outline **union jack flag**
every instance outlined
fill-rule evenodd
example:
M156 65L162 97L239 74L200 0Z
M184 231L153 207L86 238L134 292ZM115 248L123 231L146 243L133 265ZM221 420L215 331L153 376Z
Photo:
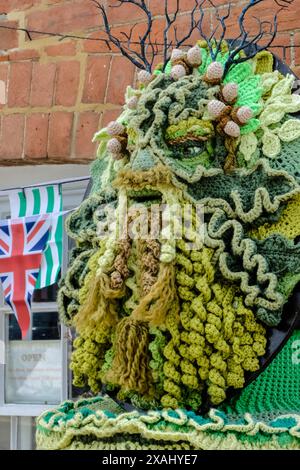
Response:
M45 215L14 219L10 219L0 222L0 278L2 283L5 300L10 306L14 312L22 333L22 339L25 339L30 326L31 310L31 303L32 297L38 276L42 259L42 255L48 241L50 230L51 218Z

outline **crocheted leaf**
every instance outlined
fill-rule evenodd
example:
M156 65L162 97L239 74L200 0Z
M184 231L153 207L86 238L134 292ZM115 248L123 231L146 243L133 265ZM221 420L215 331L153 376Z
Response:
M286 113L294 113L299 111L300 109L300 96L295 94L290 95L280 96L279 96L274 99L271 104L277 104L278 106L282 106Z
M291 94L292 86L294 82L295 79L293 75L288 74L288 75L281 80L273 87L270 99L267 102L271 100L276 97L280 97L283 95L287 95Z
M266 126L266 127L279 122L281 121L285 114L285 110L281 103L280 104L274 103L267 106L264 110L260 115L259 118L262 126Z
M198 70L201 75L205 73L206 68L207 70L208 63L207 65L207 60L209 55L207 49L205 48L199 48L201 49L202 61L201 65L199 66Z
M165 72L166 74L170 74L171 73L172 65L171 61L168 61L167 65L166 63Z
M274 158L278 156L280 153L281 149L281 145L279 137L273 132L272 132L267 129L266 129L262 139L263 146L262 148L264 155L270 158Z
M290 119L283 124L280 129L276 130L279 136L282 141L289 142L294 140L300 137L300 120L296 119Z
M235 82L239 84L243 82L248 78L253 75L252 65L248 62L244 62L238 64L231 68L231 69L226 76L224 80L224 83Z
M252 132L252 133L256 131L260 128L261 124L259 120L254 118L252 118L246 125L241 128L241 135L244 135L249 133Z
M106 128L104 128L97 132L96 132L93 138L93 142L109 140L111 138L107 132Z
M261 76L261 85L263 90L263 94L265 94L269 92L272 88L280 79L280 75L278 71L275 71L271 73L265 73L262 75Z
M295 245L293 241L291 241L284 237L278 234L274 234L266 239L257 242L258 252L260 253L267 259L270 270L275 273L291 272L296 273L300 273L300 244Z
M246 161L249 161L256 150L258 144L258 140L256 136L253 132L249 132L248 134L244 135L241 136L241 140L239 149L242 153Z
M255 113L259 112L261 109L261 105L258 105L258 102L261 98L262 94L262 90L260 82L260 76L253 76L245 80L239 84L237 106L247 106L251 108Z

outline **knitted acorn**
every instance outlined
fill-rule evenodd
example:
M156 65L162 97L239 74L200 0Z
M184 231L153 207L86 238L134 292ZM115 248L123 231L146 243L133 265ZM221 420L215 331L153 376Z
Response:
M180 60L182 60L186 57L186 53L183 51L179 49L173 49L171 56L171 60L172 62Z
M121 155L122 150L122 146L120 141L116 138L111 138L107 143L107 151L112 154L113 158L116 159L123 158L122 153Z
M247 106L243 106L239 108L236 113L237 119L241 122L239 123L245 124L253 117L253 113L251 109Z
M210 100L208 104L208 111L210 115L214 118L219 118L226 107L226 105L222 102L218 100Z
M187 60L189 64L193 67L197 67L201 65L202 61L202 56L200 48L197 46L190 48L187 53Z
M183 65L177 64L179 65L174 65L171 70L171 76L174 80L178 80L180 79L187 75L185 67Z
M107 128L107 132L110 136L114 136L121 135L123 134L125 130L124 126L120 123L116 121L112 121L108 124Z
M127 102L127 107L131 110L133 110L137 108L138 102L138 97L136 96L132 96Z
M138 74L137 78L140 83L146 85L150 83L153 77L151 73L145 70L141 70Z
M238 85L235 83L227 83L222 89L222 96L225 102L229 103L230 104L234 102L237 99L238 95Z
M224 72L224 69L221 63L217 62L212 62L208 67L206 72L205 79L209 82L214 83L218 83L222 80Z
M228 121L223 130L228 136L236 138L240 136L240 127L233 121Z

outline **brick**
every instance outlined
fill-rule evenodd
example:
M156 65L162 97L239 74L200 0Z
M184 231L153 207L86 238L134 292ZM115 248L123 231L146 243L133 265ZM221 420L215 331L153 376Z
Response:
M75 153L77 157L87 158L91 159L95 157L96 150L97 144L92 142L93 137L95 133L99 130L99 124L100 114L93 112L83 112L78 116L78 120L76 132L76 149Z
M29 105L30 90L31 84L32 67L32 63L28 62L16 62L11 64L10 69L9 81L8 98L8 107L25 107Z
M19 32L15 30L5 29L0 29L0 38L1 50L7 50L15 48L19 47L18 46L18 36ZM12 21L4 21L6 22L1 21L1 25L14 28L18 27L18 22Z
M17 114L2 116L1 129L0 152L0 159L5 160L13 160L22 159L23 155L24 128L24 115Z
M38 158L42 159L47 157L47 148L48 132L49 114L44 114L37 113L27 116L26 122L25 141L25 147L24 152L25 158L34 159Z
M296 66L292 67L292 69L295 75L300 79L300 66Z
M287 63L290 64L292 59L291 54L292 49L289 47L286 48L284 54L284 49L281 47L276 47L277 45L286 46L290 46L291 44L291 38L289 33L280 34L280 32L276 37L271 46L269 50L282 60Z
M61 43L57 45L53 45L45 47L45 51L48 56L58 57L59 56L74 56L76 53L76 44L75 40L67 43Z
M52 106L53 94L54 88L54 84L56 69L56 64L52 63L47 64L35 63L33 65L32 81L31 94L31 106L34 107L42 107L40 106L48 107Z
M119 52L119 49L110 42L108 47L107 43L102 39L107 40L107 34L103 31L97 31L92 33L89 37L92 39L83 40L83 51L90 53L110 53ZM125 25L125 24L110 28L113 35L123 41L125 37L122 33L129 34L131 29L133 28L132 37L132 42L139 42L139 36L142 36L146 30L146 23L142 22L135 25ZM138 51L137 45L131 43L131 48ZM155 35L156 19L153 24L153 36Z
M165 4L164 0L148 0L148 6L151 11L153 16L160 15L164 15L165 13ZM192 10L194 6L194 2L190 0L180 0L179 5L179 12L181 13L185 12L190 11ZM169 0L168 3L168 10L169 14L173 14L176 10L177 5L177 1L175 0ZM207 1L205 7L209 7L209 3ZM221 0L223 5L225 2L225 0ZM214 4L216 3L215 1Z
M107 110L103 112L101 119L101 128L103 128L107 126L109 122L116 120L120 115L122 111L122 108L118 108L118 109Z
M298 32L296 32L294 38L294 43L296 47L294 49L295 59L295 63L296 65L300 65L300 33Z
M57 158L61 159L70 157L71 147L72 132L73 122L73 113L63 112L55 112L50 115L49 128L48 151L48 158Z
M55 104L65 106L71 106L75 105L78 91L80 70L80 63L77 61L66 61L60 62L57 66L57 79L56 83Z
M87 62L85 81L82 101L85 103L103 103L104 99L108 76L110 60L110 57L106 56L89 56Z
M179 40L183 39L187 34L190 29L191 23L191 17L189 13L185 13L187 14L180 15L177 20L176 24L177 30L177 36ZM202 39L199 30L195 28L189 38L185 41L181 47L185 45L192 46L199 40ZM210 22L210 11L206 9L205 14L205 20L203 23L202 27L204 34L209 35L211 31ZM174 42L175 38L174 30L172 27L169 34L170 39ZM196 14L195 19L197 22L199 19L199 13Z
M35 5L41 4L42 0L0 0L0 9L1 13L8 13L17 10L25 10Z
M9 67L7 63L2 63L4 64L0 64L0 109L6 104L7 100L7 87L8 71L8 67Z
M98 11L94 3L80 0L75 0L70 4L69 2L49 7L45 10L32 12L27 15L27 28L54 33L64 33L76 31L82 32L86 29L94 27L99 27L100 20ZM33 33L32 36L34 38L38 36Z
M119 7L118 6L120 3L116 0L112 0L106 3L113 6L113 8L107 7L107 13L110 24L111 25L122 23L131 22L147 19L144 11L134 5L129 4L125 4Z
M135 67L126 58L119 56L113 56L112 61L110 76L110 81L107 95L106 102L111 104L120 105L124 103L124 96L127 86L133 83Z
M39 53L37 50L33 49L23 49L19 50L11 51L9 54L9 58L11 62L14 61L20 61L27 60L38 59L39 57Z

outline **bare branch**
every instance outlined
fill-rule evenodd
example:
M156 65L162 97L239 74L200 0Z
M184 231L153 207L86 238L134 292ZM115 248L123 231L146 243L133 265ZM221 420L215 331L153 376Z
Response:
M145 0L117 0L119 4L112 7L118 8L124 4L133 4L142 10L147 15L147 28L144 35L140 39L140 53L130 47L132 35L134 27L131 30L128 37L127 33L122 33L127 39L127 45L124 46L120 39L112 33L108 18L105 7L97 0L92 0L96 5L102 15L105 31L110 41L120 50L121 54L131 61L138 68L151 72L151 62L148 60L146 52L147 47L146 42L150 35L153 23L151 11L147 7Z
M232 66L250 59L256 55L259 51L267 49L273 42L277 33L278 26L277 21L277 14L275 15L273 23L266 21L262 21L253 15L253 18L257 20L259 24L259 31L253 38L249 39L249 33L246 29L245 24L245 18L250 9L261 3L263 0L250 0L248 4L243 9L238 21L239 21L240 35L230 43L230 53L225 65L224 76L228 73ZM259 45L259 41L269 33L270 38L267 44ZM243 50L247 51L246 57L240 57L240 52ZM265 24L270 26L270 31L266 33L264 29ZM240 44L236 47L237 42Z
M179 3L181 2L178 0L176 0L176 9L173 15L173 18L171 18L169 13L168 6L168 0L165 0L165 5L164 12L166 20L166 26L164 30L163 35L164 51L163 53L164 69L168 61L168 52L170 47L168 34L170 30L172 25L175 23L179 12L180 7ZM174 28L175 34L175 39L177 36L177 30L178 29Z

